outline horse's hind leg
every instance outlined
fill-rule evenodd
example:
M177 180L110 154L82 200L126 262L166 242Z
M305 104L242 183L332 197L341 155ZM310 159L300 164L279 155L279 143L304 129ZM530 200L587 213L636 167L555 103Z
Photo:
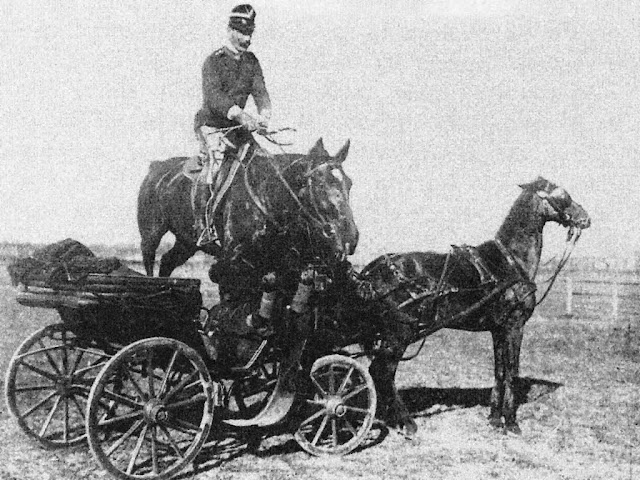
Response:
M142 235L141 246L142 257L143 263L147 276L153 276L154 265L155 261L155 253L159 245L162 235Z
M182 265L197 252L197 247L188 245L176 239L174 246L162 256L160 263L159 277L168 277L174 269Z

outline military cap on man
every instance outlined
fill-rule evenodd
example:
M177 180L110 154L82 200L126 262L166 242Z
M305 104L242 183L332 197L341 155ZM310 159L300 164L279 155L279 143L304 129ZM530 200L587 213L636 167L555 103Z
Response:
M246 35L250 35L253 33L255 26L255 21L256 13L252 6L248 4L241 4L232 9L229 19L229 27Z

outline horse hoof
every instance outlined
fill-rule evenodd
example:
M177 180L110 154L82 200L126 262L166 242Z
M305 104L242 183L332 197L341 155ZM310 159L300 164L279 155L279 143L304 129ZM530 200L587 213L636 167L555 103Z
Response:
M502 420L500 417L489 417L489 423L492 427L496 429L500 429L503 427Z
M514 424L509 424L505 425L504 429L504 433L506 434L511 433L517 435L521 435L522 431L517 423L512 423Z
M410 419L405 421L403 429L404 435L409 439L413 439L413 438L416 434L418 430L418 429L417 425L413 419Z

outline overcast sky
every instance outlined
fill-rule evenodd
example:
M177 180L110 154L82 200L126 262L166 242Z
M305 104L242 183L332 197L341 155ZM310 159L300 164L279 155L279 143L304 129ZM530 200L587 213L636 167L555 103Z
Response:
M640 6L637 1L515 0L317 1L252 1L258 15L252 49L261 62L274 107L273 126L297 127L292 151L306 152L320 136L333 154L350 138L352 145L345 168L354 181L351 203L362 235L357 258L368 259L384 251L444 249L451 243L474 244L492 238L519 192L518 184L543 176L565 187L591 214L594 226L582 236L575 255L628 255L640 248L640 81ZM200 0L15 0L0 5L0 241L52 242L70 236L86 243L138 243L135 215L137 191L151 160L197 153L192 129L193 117L201 102L201 64L223 41L227 14L237 2ZM556 226L547 229L547 254L560 253L565 233Z

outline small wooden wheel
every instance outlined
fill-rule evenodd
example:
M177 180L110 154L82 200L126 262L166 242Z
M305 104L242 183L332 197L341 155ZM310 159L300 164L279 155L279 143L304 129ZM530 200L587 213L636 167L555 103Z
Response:
M157 337L135 342L121 350L106 364L97 377L90 392L87 414L87 429L89 444L96 458L103 467L118 478L129 479L165 479L177 473L195 458L208 436L213 419L215 386L202 359L196 351L182 342L173 339Z
M76 336L62 323L56 323L42 328L31 335L19 346L12 358L6 376L5 393L9 410L16 419L22 430L48 448L67 447L85 441L85 411L90 388L97 374L109 358L103 351L80 344Z
M295 433L295 438L302 448L313 455L343 455L352 451L366 438L375 417L377 397L373 381L365 366L353 359L342 355L329 355L320 358L314 362L309 374L313 392L305 401L305 405L303 419Z

